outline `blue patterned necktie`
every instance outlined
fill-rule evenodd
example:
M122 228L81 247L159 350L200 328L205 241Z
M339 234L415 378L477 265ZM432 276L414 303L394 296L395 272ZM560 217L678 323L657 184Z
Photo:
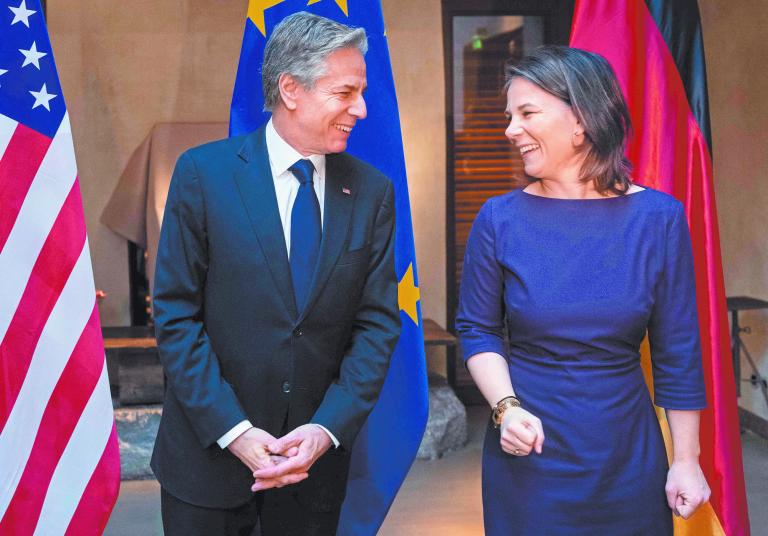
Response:
M289 169L300 182L299 189L291 213L290 252L290 264L296 305L299 312L303 310L308 296L319 252L322 234L320 206L313 185L313 177L314 167L311 161L307 159L300 159Z

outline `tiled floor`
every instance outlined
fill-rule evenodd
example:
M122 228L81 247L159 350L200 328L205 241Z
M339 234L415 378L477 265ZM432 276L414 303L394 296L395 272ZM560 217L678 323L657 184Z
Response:
M380 536L466 536L482 534L482 516L480 486L480 466L481 444L487 412L484 407L473 407L469 409L470 424L469 445L436 461L416 461L380 532ZM155 481L123 482L121 494L105 534L109 536L153 536L162 534L159 507L159 487ZM768 441L746 432L742 437L746 481L752 531L752 536L768 536Z

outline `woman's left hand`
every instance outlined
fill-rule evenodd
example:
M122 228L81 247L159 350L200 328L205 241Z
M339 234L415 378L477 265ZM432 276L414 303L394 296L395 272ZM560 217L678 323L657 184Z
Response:
M711 492L703 473L697 461L677 461L673 462L668 472L665 490L669 506L674 514L686 519L692 516L698 507L709 500Z

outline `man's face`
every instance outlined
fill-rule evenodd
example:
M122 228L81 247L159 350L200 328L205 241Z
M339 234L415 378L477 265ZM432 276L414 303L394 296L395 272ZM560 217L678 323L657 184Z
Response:
M296 107L294 117L299 138L297 149L303 154L323 154L343 152L346 148L350 134L357 120L366 118L367 112L363 94L367 86L366 75L366 68L363 56L357 48L344 48L327 56L325 74L319 78L311 90L298 85L295 100Z

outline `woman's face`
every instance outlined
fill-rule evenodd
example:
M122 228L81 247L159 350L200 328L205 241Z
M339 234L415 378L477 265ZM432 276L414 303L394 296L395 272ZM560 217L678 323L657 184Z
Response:
M579 150L584 138L582 126L568 104L525 79L517 77L513 79L507 93L507 105L505 113L510 122L505 132L506 137L520 150L526 174L539 179L553 179L578 178L584 153Z

